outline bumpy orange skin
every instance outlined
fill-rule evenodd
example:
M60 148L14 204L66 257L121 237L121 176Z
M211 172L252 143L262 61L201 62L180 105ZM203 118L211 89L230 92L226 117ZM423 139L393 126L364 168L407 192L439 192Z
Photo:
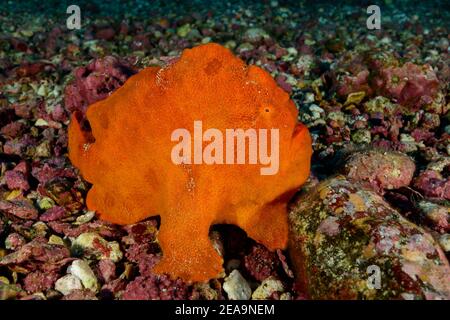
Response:
M270 249L285 248L288 234L286 206L288 200L305 181L309 174L312 149L310 136L306 127L297 122L297 110L294 104L268 73L255 66L248 66L225 48L216 44L208 44L185 50L177 62L165 68L149 67L129 79L125 84L106 99L90 106L86 114L93 133L84 133L74 115L69 130L69 158L93 186L87 197L87 208L97 211L101 219L120 224L131 224L154 215L161 215L161 226L158 237L164 256L155 267L155 272L164 273L190 281L204 281L221 275L223 261L209 241L208 233L211 225L220 223L235 224L247 232L249 236ZM205 164L175 165L171 159L171 152L176 142L170 141L174 129L185 128L192 131L195 120L203 121L203 129L216 128L225 133L225 129L242 128L278 128L280 136L280 165L277 175L260 175L261 164L209 165Z

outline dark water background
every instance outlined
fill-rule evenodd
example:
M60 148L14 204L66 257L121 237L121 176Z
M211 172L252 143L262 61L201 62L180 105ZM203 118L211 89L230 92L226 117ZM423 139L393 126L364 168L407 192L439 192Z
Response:
M150 18L155 15L165 14L170 15L185 15L209 11L213 14L231 14L236 7L247 7L252 10L263 11L267 6L288 8L294 11L311 13L315 11L320 16L319 8L324 8L328 10L335 8L351 14L357 9L365 10L369 5L374 4L380 6L381 10L388 12L393 7L408 14L415 14L425 19L424 23L431 17L449 16L450 8L450 1L444 0L412 1L389 0L379 1L359 0L337 1L310 0L246 1L241 0L223 1L208 1L204 0L182 1L177 0L173 1L144 1L140 0L124 1L117 0L109 1L93 0L89 1L83 0L65 0L61 1L55 0L29 0L21 1L12 0L8 1L0 1L0 7L1 15L19 15L28 14L37 16L42 15L52 18L64 13L68 6L74 4L80 6L82 14L92 18L99 17L129 17ZM450 20L446 19L447 25Z

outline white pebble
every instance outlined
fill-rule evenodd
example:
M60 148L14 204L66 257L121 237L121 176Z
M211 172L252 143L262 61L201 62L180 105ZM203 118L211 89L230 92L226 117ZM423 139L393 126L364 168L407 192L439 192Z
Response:
M80 279L77 277L71 274L67 274L56 281L55 285L55 289L60 292L64 295L67 295L74 290L79 289L79 290L83 289L83 286Z
M270 297L273 293L277 292L281 292L285 291L283 283L279 280L274 278L275 277L270 277L266 279L265 279L257 289L253 292L252 297L253 300L264 300Z
M251 296L251 288L247 282L242 276L238 270L233 270L225 280L223 287L224 291L227 293L229 300L249 300Z
M68 272L74 276L80 279L84 287L92 291L97 292L99 288L99 284L97 279L94 273L87 262L83 260L76 260L68 267Z

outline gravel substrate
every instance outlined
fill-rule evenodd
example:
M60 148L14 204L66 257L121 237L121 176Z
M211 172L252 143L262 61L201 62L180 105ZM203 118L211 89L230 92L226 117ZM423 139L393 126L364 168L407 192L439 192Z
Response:
M63 1L2 1L0 10L0 299L265 299L382 298L427 299L450 298L448 260L450 253L450 46L450 7L445 1L384 1L381 6L382 27L380 31L366 29L366 1L353 1L340 5L318 1L188 1L184 3L129 1L78 1L82 16L82 29L69 31L65 26L67 2ZM414 243L414 250L425 256L430 249L439 266L439 279L426 283L427 273L422 268L418 279L412 271L400 273L403 280L395 279L395 291L354 293L353 286L324 267L326 275L313 272L322 268L320 254L308 252L311 247L319 248L316 232L295 219L293 223L298 230L305 228L298 247L302 254L279 250L272 252L251 239L239 228L228 225L213 226L209 237L224 259L225 275L205 283L189 283L154 274L151 269L162 257L157 237L160 220L154 217L133 225L120 226L101 221L85 206L86 195L90 187L67 157L67 130L71 113L76 111L84 113L90 104L105 98L134 74L148 66L163 66L177 59L183 49L215 41L228 48L248 64L255 64L268 71L291 97L300 111L299 120L309 128L313 141L311 176L294 201L305 201L301 208L325 210L331 217L340 213L316 193L319 187L330 183L338 201L358 192L350 184L357 183L386 213L374 217L377 227L364 235L370 238L380 228L393 228L386 216L395 221L395 228L407 225L409 230L391 244L394 248L408 247L401 239L426 239L427 248ZM339 239L332 247L345 256L346 263L355 257L345 252L349 239ZM404 263L405 252L384 256L380 250L375 258L390 266L390 255ZM350 182L332 182L336 174L344 174ZM326 283L352 292L330 291ZM370 207L363 210L368 217L374 214ZM345 220L344 231L352 233ZM314 228L320 224L312 218Z

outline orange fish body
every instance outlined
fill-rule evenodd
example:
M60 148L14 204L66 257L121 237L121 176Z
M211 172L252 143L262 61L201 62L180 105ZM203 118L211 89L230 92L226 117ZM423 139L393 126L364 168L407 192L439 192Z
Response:
M205 281L219 276L222 271L222 258L214 249L208 237L210 226L218 223L234 224L246 231L249 236L270 249L285 248L288 234L286 204L308 177L312 150L308 129L297 121L298 112L294 104L267 72L255 66L248 66L227 49L217 44L208 44L185 50L178 61L164 68L150 67L131 77L126 83L107 98L90 106L86 113L92 132L83 131L77 118L74 114L69 129L69 157L85 179L93 184L87 196L87 207L98 212L101 219L120 224L131 224L155 215L161 215L161 226L158 236L164 258L154 267L154 272L163 273L189 281ZM174 163L171 155L176 144L171 138L174 131L182 127L192 132L195 121L202 121L203 131L213 128L225 133L227 129L279 129L279 167L276 174L261 175L262 164L246 163L242 164ZM203 140L201 148L205 150L210 142Z

